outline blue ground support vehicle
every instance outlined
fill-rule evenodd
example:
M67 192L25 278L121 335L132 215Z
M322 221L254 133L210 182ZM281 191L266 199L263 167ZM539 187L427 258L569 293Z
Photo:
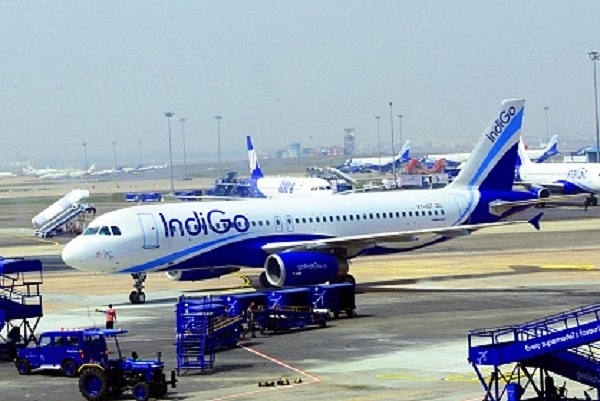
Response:
M119 397L127 391L131 391L136 401L146 401L150 398L161 398L165 396L168 390L168 385L176 387L175 371L171 371L170 380L167 380L164 370L164 362L161 361L159 352L156 360L143 360L138 358L134 351L131 358L126 358L122 355L117 336L128 332L124 330L113 330L109 333L105 336L114 338L116 349L117 358L113 359L105 358L99 361L84 364L80 367L79 390L83 397L89 401L107 401Z
M77 376L79 367L83 364L92 361L98 361L105 358L106 346L105 337L110 330L94 329L79 329L77 330L66 330L48 331L41 334L35 346L20 349L15 360L15 365L19 374L24 375L28 374L33 370L59 370L69 377Z

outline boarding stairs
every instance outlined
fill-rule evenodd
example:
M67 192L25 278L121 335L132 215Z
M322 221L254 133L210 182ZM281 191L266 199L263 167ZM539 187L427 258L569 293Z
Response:
M74 203L73 205L57 214L51 218L41 226L35 230L35 235L43 238L47 238L70 230L66 228L67 224L81 215L91 211L95 213L95 208L93 205L86 203Z
M531 381L533 376L527 372L532 368L547 372L553 372L565 378L585 384L595 388L600 388L600 347L593 343L600 342L600 304L586 306L522 324L511 326L471 331L468 336L469 348L468 358L483 385L490 400L500 400L503 392L496 381L501 375L501 366L511 364L518 366ZM491 379L486 379L479 368L486 365L495 368Z
M177 337L176 349L177 355L177 371L179 375L184 370L194 369L204 371L213 368L216 357L215 353L218 349L235 347L241 334L242 316L229 314L225 304L209 296L198 299L192 299L181 296L176 307Z
M42 305L42 298L40 287L43 282L41 261L36 259L5 259L0 257L0 341L0 355L4 357L12 357L17 346L26 346L35 339L34 333L43 314Z

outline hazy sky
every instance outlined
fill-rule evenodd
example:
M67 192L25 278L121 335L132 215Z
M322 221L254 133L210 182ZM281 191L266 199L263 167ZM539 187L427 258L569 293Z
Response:
M184 115L188 157L217 154L215 115L222 115L221 136L224 153L245 157L244 135L252 134L259 150L273 150L297 139L304 145L341 144L345 128L355 128L359 145L376 141L375 115L381 115L381 138L390 137L389 102L393 101L393 115L403 114L403 137L415 140L463 135L475 140L503 97L526 98L525 136L545 137L544 106L548 106L550 133L589 135L591 146L595 143L593 65L586 53L600 48L600 2L596 0L570 1L392 1L283 1L57 1L0 0L0 160L43 159L59 163L82 164L83 142L87 142L88 161L111 165L115 140L120 164L139 162L140 142L146 159L164 163L168 160L167 109L176 113L172 121L174 158L181 158L182 140L180 118ZM398 117L393 117L397 136Z

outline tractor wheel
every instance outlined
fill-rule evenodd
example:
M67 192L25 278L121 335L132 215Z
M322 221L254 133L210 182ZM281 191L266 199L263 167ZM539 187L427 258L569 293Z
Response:
M21 358L17 360L15 364L18 372L21 375L26 375L30 373L31 371L31 366L27 358Z
M83 397L89 401L102 401L108 399L110 394L106 372L99 369L86 369L80 374L79 385L80 392Z
M143 382L138 382L133 386L132 391L134 397L136 401L146 401L150 398L151 392L150 386L147 383Z
M77 363L73 360L72 359L68 359L68 360L63 361L61 368L66 377L73 377L77 376L78 372L78 367Z

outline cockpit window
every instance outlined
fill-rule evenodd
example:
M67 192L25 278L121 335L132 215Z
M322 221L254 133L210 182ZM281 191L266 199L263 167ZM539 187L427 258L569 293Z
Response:
M121 235L121 231L119 227L117 226L111 226L112 235L118 236Z
M83 235L96 235L98 232L100 228L101 227L89 227L84 231Z
M111 235L111 234L110 230L108 226L102 226L99 231L99 235Z

